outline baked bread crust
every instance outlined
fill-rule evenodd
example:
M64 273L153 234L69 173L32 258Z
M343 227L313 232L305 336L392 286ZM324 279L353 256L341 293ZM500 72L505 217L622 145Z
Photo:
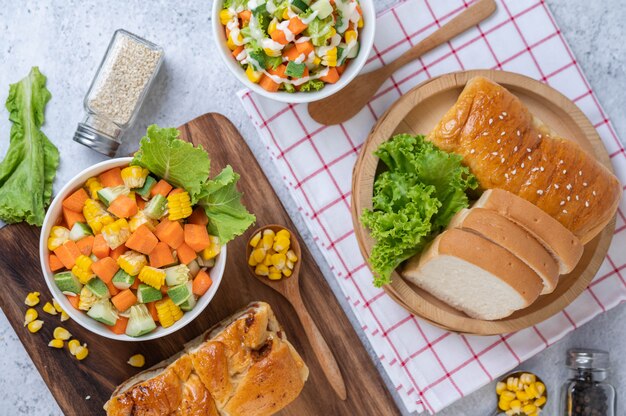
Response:
M464 162L478 179L482 189L501 188L518 195L536 205L574 233L584 244L591 240L602 230L615 214L622 191L618 179L606 168L575 143L560 137L540 120L533 116L524 104L508 90L484 77L475 77L468 82L455 104L443 117L427 138L443 150L460 154Z
M274 414L291 402L299 395L308 377L308 368L294 348L287 340L269 305L262 302L254 302L244 309L216 326L186 345L183 352L133 377L120 385L114 392L104 408L109 416L150 415L173 415L185 416L198 415L216 416L220 414L254 416L262 416Z

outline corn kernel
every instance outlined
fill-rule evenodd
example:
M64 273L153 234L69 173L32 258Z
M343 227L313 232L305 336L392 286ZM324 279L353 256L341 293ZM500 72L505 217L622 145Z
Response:
M363 28L364 24L364 22L363 18L360 18L357 24L357 28Z
M285 249L290 247L290 240L285 238L280 237L282 238L276 238L274 241L273 247L274 251L279 252Z
M255 274L259 275L260 276L268 276L269 272L269 267L263 264L260 264L256 266L255 270Z
M28 330L32 333L35 333L39 331L40 330L44 323L42 320L35 320L27 324L27 326Z
M509 391L505 391L501 394L500 399L501 400L503 400L509 402L515 399L516 398L516 394L513 392Z
M101 183L97 177L91 177L85 182L85 186L87 189L91 198L94 199L98 199L98 195L97 192L102 189L103 189L103 187Z
M514 392L518 390L518 386L519 382L518 378L510 377L507 380L507 389Z
M50 231L50 235L47 241L48 250L52 251L56 249L69 240L70 230L64 227L60 226L53 226Z
M132 356L131 356L127 362L127 363L133 367L140 368L144 366L145 364L145 357L141 354L136 354Z
M287 259L292 262L296 262L298 259L298 258L293 250L289 250L286 254L287 255Z
M69 315L64 311L62 311L60 321L63 322L64 322L70 319Z
M534 401L534 405L538 407L539 407L543 406L546 402L546 400L547 400L545 396L542 396Z
M248 261L248 265L253 267L257 265L258 263L255 258L254 256L254 252L253 250L250 254Z
M286 254L276 253L271 256L271 259L272 265L276 267L279 271L285 268L286 264Z
M540 397L545 393L546 389L545 385L541 382L538 381L534 383L535 390L537 391L538 398L539 397Z
M283 238L290 239L291 237L291 236L290 232L286 229L282 229L276 233L276 238Z
M533 398L538 397L540 396L537 391L535 387L535 385L534 383L527 386L525 386L524 390L527 394L529 397Z
M510 408L513 409L521 409L521 402L518 400L512 400L510 403Z
M52 303L57 312L62 313L63 311L62 307L61 306L58 301L54 298L52 299Z
M522 411L527 415L531 414L536 412L537 408L536 406L532 404L529 404L522 407Z
M262 246L265 250L269 250L272 246L274 242L275 235L273 231L268 229L269 230L264 230L262 240Z
M512 409L510 409L505 412L506 416L517 416L518 412L519 411Z
M56 327L53 332L53 335L54 339L67 340L71 337L71 333L64 328L62 327Z
M258 83L262 77L263 73L260 71L256 71L252 65L248 64L245 72L247 77L250 81L254 83Z
M50 302L46 302L44 306L43 307L43 311L51 315L57 315L58 313L54 307Z
M86 346L86 345L82 346L78 346L76 349L75 357L79 360L81 360L85 359L88 355L88 350Z
M282 270L282 274L286 277L290 277L291 276L293 272L289 269L287 268Z
M233 41L230 35L229 37L228 35L227 39L227 43L226 41L227 47L231 50L235 50L237 47Z
M268 278L271 280L280 280L282 277L282 273L278 272L279 273L270 273L268 274Z
M318 65L321 63L321 59L319 57L315 56L313 60L313 64L317 66Z
M496 393L499 395L503 393L506 389L506 384L503 382L498 382L496 385Z
M270 36L276 29L278 22L276 18L275 18L271 20L268 26L268 27L267 31Z
M209 236L211 242L210 246L206 248L203 250L201 255L204 260L209 260L215 258L221 251L221 246L219 242L219 238L217 236L213 236Z
M39 300L40 293L38 292L30 292L26 297L24 303L28 306L35 306L40 303L40 298Z
M80 348L81 346L80 342L76 339L73 339L68 342L68 346L69 352L73 355L75 355L79 346Z
M257 264L263 262L265 258L266 254L266 250L262 248L256 248L256 249L252 251L251 256L253 257Z
M91 258L84 255L80 255L76 260L74 267L72 268L72 272L79 280L83 284L85 284L94 277L94 274L91 267L94 261Z
M219 12L220 23L223 25L227 25L232 18L233 17L229 10L228 9L224 9Z
M282 16L284 20L290 19L289 18L289 12L288 14L289 9L287 7L284 11Z
M54 339L49 342L48 346L53 348L57 348L58 349L63 348L64 344L64 341L60 339Z
M172 194L167 197L167 203L169 214L169 220L174 221L186 218L190 216L192 212L190 195L186 192L181 192Z
M346 44L347 43L349 43L353 41L356 41L357 37L357 32L354 30L347 30L344 35Z
M523 402L529 400L530 398L528 394L524 391L522 390L518 390L516 393L516 398L521 401Z
M520 381L524 384L528 385L535 382L536 381L536 377L534 374L530 373L523 373L520 377Z
M508 401L504 401L501 399L500 398L498 405L498 406L502 411L506 411L510 409L510 402Z
M266 255L265 260L264 258L263 264L268 267L272 266L271 257L273 254L273 252L268 252Z
M293 270L294 266L294 263L289 260L287 260L286 263L286 268L290 270Z
M250 245L254 248L256 248L260 241L262 236L262 233L259 231L254 235L250 241Z

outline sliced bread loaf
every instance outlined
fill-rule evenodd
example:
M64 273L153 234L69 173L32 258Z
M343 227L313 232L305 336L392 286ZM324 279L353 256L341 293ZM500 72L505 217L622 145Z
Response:
M408 261L402 273L403 277L455 308L476 319L494 320L503 318L531 304L539 295L543 288L543 281L536 273L517 257L507 250L492 242L474 233L457 229L449 229L438 236L420 256L416 256Z
M570 273L577 265L582 255L584 247L581 241L570 231L555 219L532 203L510 192L500 189L489 189L483 193L473 207L489 209L497 212L514 222L526 230L542 244L558 262L560 274Z
M448 228L458 228L475 233L497 244L506 249L516 256L540 276L543 281L543 287L542 294L551 293L557 285L559 277L559 267L556 261L543 245L538 242L531 234L510 220L495 211L479 208L460 210L451 221Z

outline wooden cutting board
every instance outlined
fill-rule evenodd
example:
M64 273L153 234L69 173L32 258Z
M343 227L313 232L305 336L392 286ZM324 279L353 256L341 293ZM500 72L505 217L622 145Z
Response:
M248 275L244 246L252 229L229 244L226 270L219 290L205 311L186 327L167 337L147 342L126 342L109 340L89 332L70 320L62 324L79 340L88 344L90 355L80 363L66 349L58 350L47 347L54 328L60 324L58 316L51 316L41 312L41 306L51 298L40 269L38 255L39 229L25 224L6 226L0 233L0 274L4 286L0 293L0 305L65 415L90 415L103 414L102 406L118 384L139 371L125 363L132 354L141 353L146 357L148 367L182 350L183 344L251 301L260 300L270 303L291 341L310 368L310 376L301 395L280 414L287 415L393 415L399 413L379 374L306 247L302 244L301 287L304 301L337 359L347 387L347 401L340 401L328 384L299 322L289 303L278 294ZM295 229L290 219L242 137L229 120L219 114L206 114L180 127L182 137L207 149L210 155L213 175L229 163L241 176L238 189L244 193L244 203L257 217L257 226L275 223ZM22 302L29 291L40 291L42 302L37 308L46 324L37 334L31 334L22 325L27 306Z

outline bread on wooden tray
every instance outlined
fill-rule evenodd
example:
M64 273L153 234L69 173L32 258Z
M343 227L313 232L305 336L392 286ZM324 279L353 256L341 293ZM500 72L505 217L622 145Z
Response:
M475 233L507 250L517 257L536 273L543 280L543 289L541 294L551 293L556 287L559 277L559 268L557 262L545 248L527 231L497 212L482 208L474 208L460 210L451 221L448 228L457 228Z
M462 155L464 162L478 179L482 189L500 188L511 192L531 202L560 222L585 244L599 234L615 214L622 190L617 178L606 168L575 143L560 137L541 121L532 115L528 109L516 96L500 85L483 77L476 77L469 81L453 107L447 112L427 138L441 149Z
M543 290L543 279L516 256L507 250L477 234L459 229L451 228L440 234L420 256L415 256L407 262L402 272L403 277L455 308L474 318L488 320L501 319L533 303Z
M118 387L104 407L108 416L135 415L199 415L260 416L274 414L294 400L300 393L308 377L308 368L286 337L269 305L262 302L253 302L241 311L230 317L187 344L182 352L127 380Z

